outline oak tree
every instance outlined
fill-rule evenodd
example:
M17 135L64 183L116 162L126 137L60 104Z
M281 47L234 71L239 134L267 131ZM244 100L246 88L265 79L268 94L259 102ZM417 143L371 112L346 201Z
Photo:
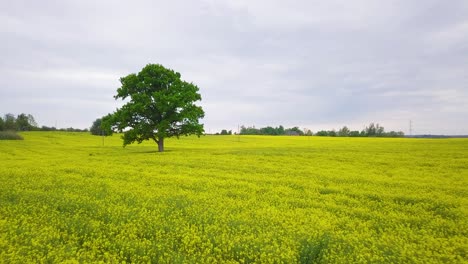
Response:
M194 134L200 136L204 131L203 124L199 124L199 119L204 118L204 112L202 108L194 103L201 101L200 89L194 84L181 80L181 74L170 69L168 69L159 64L147 64L138 74L130 74L120 79L121 87L117 89L117 94L113 98L124 100L125 104L103 120L104 126L111 127L117 131L123 133L123 141L124 146L136 142L140 143L145 140L152 140L157 143L159 152L164 151L164 139L170 137Z

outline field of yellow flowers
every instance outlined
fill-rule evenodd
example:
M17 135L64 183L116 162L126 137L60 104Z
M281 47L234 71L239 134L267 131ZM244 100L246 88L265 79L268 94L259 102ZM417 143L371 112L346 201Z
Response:
M82 133L46 132L23 132L24 141L0 141L0 263L88 263L92 262L177 263L451 263L468 262L468 139L411 139L239 136L216 136L188 137L166 140L167 152L158 153L156 144L150 142L123 148L119 135L103 138Z

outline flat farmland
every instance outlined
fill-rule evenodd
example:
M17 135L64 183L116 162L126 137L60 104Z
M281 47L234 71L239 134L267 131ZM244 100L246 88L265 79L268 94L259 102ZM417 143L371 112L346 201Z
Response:
M166 152L158 153L156 144L151 142L123 147L119 135L103 138L82 133L48 132L26 132L22 141L0 141L0 263L88 263L92 262L133 263L467 263L468 257L468 139L407 139L264 136L217 136L185 137L166 140Z

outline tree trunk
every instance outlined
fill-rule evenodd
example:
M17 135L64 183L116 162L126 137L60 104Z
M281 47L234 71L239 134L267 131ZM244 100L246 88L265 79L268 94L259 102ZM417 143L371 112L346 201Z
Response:
M158 146L158 150L159 152L163 152L164 150L164 139L163 137L159 137L158 142L157 140Z

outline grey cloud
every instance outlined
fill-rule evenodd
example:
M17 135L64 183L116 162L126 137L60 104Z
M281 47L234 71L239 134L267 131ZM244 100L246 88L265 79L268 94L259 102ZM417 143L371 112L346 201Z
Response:
M376 121L390 129L405 130L409 119L422 125L420 133L468 133L468 127L462 126L468 113L465 106L468 98L466 55L468 51L468 4L464 1L307 1L225 1L135 1L131 2L109 1L9 1L0 4L0 75L3 85L0 89L0 112L29 112L46 125L55 123L54 112L63 115L63 123L71 126L88 127L96 117L112 111L120 104L112 99L120 76L139 71L146 63L160 63L181 72L183 78L200 86L206 112L205 125L213 132L222 128L235 129L238 124L255 125L293 125L327 129L348 124L359 129L366 123Z

